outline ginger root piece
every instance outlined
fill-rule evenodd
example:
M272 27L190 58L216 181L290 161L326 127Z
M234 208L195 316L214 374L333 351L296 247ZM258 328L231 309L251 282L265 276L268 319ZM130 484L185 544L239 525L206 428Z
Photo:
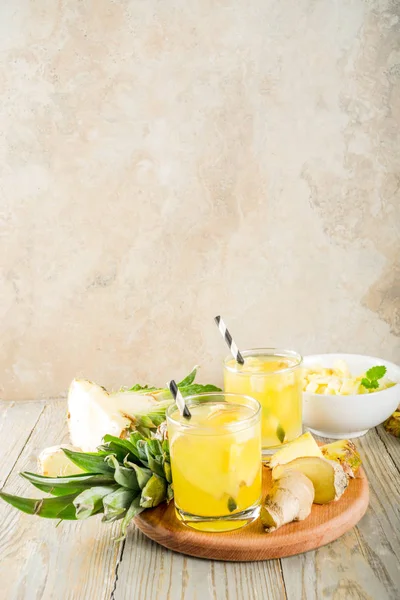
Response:
M393 413L384 423L384 427L387 432L396 437L400 438L400 411L398 410Z
M341 464L345 472L349 477L354 478L355 474L361 465L362 461L354 443L349 440L339 440L323 446L321 448L323 456L327 459L335 461ZM400 418L399 420L399 426L400 424Z
M267 532L272 532L284 525L293 521L303 520L309 516L314 498L314 487L310 480L304 475L298 471L288 469L275 481L271 490L266 497L261 509L260 518Z
M300 457L284 465L278 465L272 471L272 476L273 480L280 479L286 470L295 470L300 472L310 479L314 487L315 494L314 498L314 502L318 504L325 504L340 498L346 489L348 484L348 478L340 464L334 461L319 457Z
M273 454L270 460L269 465L271 469L279 465L285 464L299 457L310 456L315 456L322 457L322 453L321 450L310 432L306 432L295 440Z

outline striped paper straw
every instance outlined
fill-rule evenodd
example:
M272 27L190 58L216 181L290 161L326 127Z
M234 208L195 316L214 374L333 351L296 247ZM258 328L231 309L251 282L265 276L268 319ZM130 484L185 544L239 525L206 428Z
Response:
M175 381L171 380L167 385L175 401L182 416L188 419L191 419L191 414L179 389Z
M221 316L216 316L214 319L216 323L222 336L225 340L228 346L230 351L236 362L243 365L244 363L244 359L226 326Z

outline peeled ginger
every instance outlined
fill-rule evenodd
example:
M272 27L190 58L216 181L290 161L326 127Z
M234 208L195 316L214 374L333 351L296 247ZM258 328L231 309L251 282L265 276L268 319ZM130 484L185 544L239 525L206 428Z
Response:
M287 469L281 475L274 483L262 506L260 516L262 522L267 532L272 532L284 525L293 521L298 521L306 519L310 514L314 498L314 487L311 481L299 471Z
M272 476L273 480L278 480L283 476L285 472L294 470L299 472L306 476L313 484L315 494L314 498L314 502L318 504L325 504L340 498L346 489L348 484L348 478L340 464L334 461L319 457L300 457L284 465L278 465L272 471Z

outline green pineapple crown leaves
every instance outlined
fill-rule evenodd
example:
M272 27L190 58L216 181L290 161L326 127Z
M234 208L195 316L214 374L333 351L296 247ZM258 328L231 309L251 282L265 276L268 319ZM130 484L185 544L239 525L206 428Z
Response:
M158 388L145 385L136 384L130 388L124 388L120 391L143 393L152 393L159 399L159 405L154 407L151 411L144 414L136 414L134 426L136 430L146 437L151 437L156 430L165 420L166 410L174 401L168 388ZM189 374L178 383L178 387L181 393L184 397L203 393L220 392L221 388L211 384L199 384L194 382L197 375L198 365L196 365Z
M134 430L125 440L109 435L105 436L102 444L95 453L85 453L62 449L72 462L83 470L82 474L60 477L48 477L29 472L20 473L24 478L41 491L51 494L52 497L37 499L23 498L0 491L0 498L16 508L28 514L61 520L82 520L102 512L104 522L111 522L122 519L121 538L125 537L128 525L139 513L148 508L154 507L165 501L169 502L173 497L172 476L170 463L169 444L165 436L165 421L166 409L173 401L168 389L137 385L125 391L143 393L150 392L159 398L159 404L148 413L135 415ZM221 391L219 387L209 384L205 385L194 383L198 369L196 365L189 374L179 382L178 387L184 396L200 393Z
M83 470L82 474L60 477L48 477L28 472L20 474L37 488L54 496L37 500L25 498L0 492L0 497L13 506L26 513L43 517L64 520L82 520L99 513L103 513L103 522L111 522L122 519L121 538L125 537L128 526L134 517L147 508L154 507L173 498L172 480L168 440L148 439L138 432L133 432L128 439L120 439L110 435L104 436L104 443L96 453L85 453L62 449L72 462Z

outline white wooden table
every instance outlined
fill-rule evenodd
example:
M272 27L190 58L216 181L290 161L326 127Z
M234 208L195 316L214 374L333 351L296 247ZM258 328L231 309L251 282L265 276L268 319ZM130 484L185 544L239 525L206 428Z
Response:
M400 441L389 435L380 427L358 440L370 486L370 507L359 525L335 542L316 551L286 559L252 563L224 563L191 558L176 554L158 546L132 527L125 542L113 543L121 524L105 525L98 516L82 522L65 522L56 527L54 521L26 515L0 501L0 600L70 599L91 600L113 599L146 600L231 600L332 599L339 600L360 599L398 599L400 594ZM68 441L65 417L65 399L48 401L0 402L0 486L10 493L35 497L35 489L17 474L24 470L36 471L36 457L44 447Z

